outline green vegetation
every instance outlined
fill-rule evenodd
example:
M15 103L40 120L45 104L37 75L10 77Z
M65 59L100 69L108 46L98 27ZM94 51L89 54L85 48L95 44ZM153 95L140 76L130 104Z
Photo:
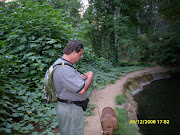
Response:
M0 45L1 53L0 57L1 67L1 88L0 86L1 94L0 104L1 122L1 126L0 130L1 134L23 133L36 134L52 133L52 129L57 127L56 113L55 104L49 104L45 105L44 100L44 94L42 90L42 84L45 72L50 65L58 58L62 55L62 51L67 42L73 38L74 34L76 34L75 29L70 25L72 24L67 23L68 19L62 9L54 10L54 6L46 2L41 3L32 1L21 1L21 3L9 3L5 6L0 7L0 14L1 18L0 23L0 39L1 47ZM37 131L42 132L38 133Z
M117 130L113 133L116 135L141 135L138 131L134 124L130 124L129 121L130 120L128 116L127 115L127 111L124 109L116 108L116 110L115 110L117 115L118 123L119 121L119 126L118 130Z
M57 126L55 103L47 104L44 103L44 94L42 90L43 79L46 71L53 62L62 55L62 51L67 43L72 39L81 41L85 47L83 59L75 65L80 71L85 72L91 70L95 75L93 85L88 94L94 89L101 89L108 84L116 82L114 81L129 72L142 69L146 66L152 66L151 62L161 64L178 65L180 61L180 49L178 32L176 28L179 20L176 14L179 8L179 3L177 0L168 2L164 0L159 0L155 2L151 0L146 1L142 0L125 0L114 0L110 1L104 0L90 0L90 5L82 19L78 13L81 6L79 0L19 0L21 1L8 3L0 2L0 76L1 80L0 85L0 115L0 134L53 134L54 130ZM85 115L93 115L91 111L95 105L90 105Z
M116 135L141 135L138 130L136 126L133 124L131 124L129 123L130 119L127 114L127 112L125 108L120 108L116 107L116 110L115 110L119 125L119 128L113 133ZM124 93L121 94L117 96L116 95L115 101L117 105L123 105L121 104L125 103L126 97Z
M180 10L180 6L178 0L171 1L163 0L156 0L158 1L150 0L113 0L109 1L105 0L100 1L96 0L90 0L90 5L85 14L84 19L89 21L89 26L91 30L88 35L91 44L94 51L99 57L103 57L107 59L113 63L113 65L119 65L121 61L126 60L126 62L148 62L146 61L155 62L161 64L171 65L175 65L179 64L180 60L180 44L178 26L180 16L179 18L178 10Z
M121 94L117 96L116 96L115 100L116 104L121 105L124 103L125 103L125 101L126 97L124 93Z
M85 113L86 116L94 115L94 112L91 111L95 108L95 105L90 103L89 102L88 107Z

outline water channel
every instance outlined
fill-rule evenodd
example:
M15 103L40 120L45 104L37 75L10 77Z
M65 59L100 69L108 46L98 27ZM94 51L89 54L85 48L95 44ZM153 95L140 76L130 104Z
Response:
M166 79L152 82L151 84L144 87L143 91L138 94L134 96L134 100L138 103L138 119L141 120L155 120L156 123L152 124L139 124L140 132L144 135L180 135L180 77L176 77L172 78ZM161 120L165 120L167 121L159 121ZM166 120L169 120L169 124L168 121Z

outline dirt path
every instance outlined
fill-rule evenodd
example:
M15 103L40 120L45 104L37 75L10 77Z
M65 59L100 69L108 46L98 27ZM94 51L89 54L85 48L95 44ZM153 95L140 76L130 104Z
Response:
M96 106L94 110L95 114L94 116L90 116L86 117L86 121L88 122L85 126L85 128L84 135L102 135L101 132L100 116L102 111L104 107L108 107L108 106L113 108L114 109L116 108L115 103L114 101L116 96L122 93L122 87L124 83L125 83L127 79L141 73L148 72L156 72L163 71L167 70L160 67L156 66L157 67L147 68L144 70L140 71L136 71L129 73L115 82L116 83L112 84L101 90L96 90L92 91L92 93L90 97L90 102L91 104L95 104Z

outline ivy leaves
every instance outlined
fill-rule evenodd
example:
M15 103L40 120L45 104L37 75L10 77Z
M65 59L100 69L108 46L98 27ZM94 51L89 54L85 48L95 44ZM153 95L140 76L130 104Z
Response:
M49 134L52 133L52 129L58 126L56 119L55 105L53 104L45 105L43 101L44 97L44 94L42 90L43 78L46 70L57 58L61 56L62 50L72 36L74 30L71 25L65 22L66 18L61 9L54 10L53 6L45 2L40 3L31 1L21 1L21 3L12 2L9 6L1 7L0 16L2 18L0 21L0 41L1 45L0 47L1 51L0 62L2 63L1 68L1 88L0 86L1 94L0 104L1 106L0 110L1 116L0 118L1 124L0 132L12 134L13 133L25 133L40 134L36 131L40 130L42 134L47 133Z

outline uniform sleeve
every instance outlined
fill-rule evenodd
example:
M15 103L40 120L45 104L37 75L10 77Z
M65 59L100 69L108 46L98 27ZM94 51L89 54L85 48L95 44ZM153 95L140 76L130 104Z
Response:
M61 66L57 68L54 72L54 74L58 74L60 76L58 77L62 83L63 87L67 90L77 93L81 91L84 87L85 86L85 82L84 81L80 75L77 70L67 65L63 66Z

